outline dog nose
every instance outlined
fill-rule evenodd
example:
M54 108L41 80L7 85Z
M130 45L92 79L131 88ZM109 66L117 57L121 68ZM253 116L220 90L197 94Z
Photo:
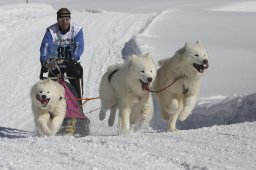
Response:
M203 62L203 64L208 64L208 60L206 59L204 59Z
M41 97L42 99L46 99L46 95L42 95Z
M148 77L147 79L149 83L150 82L153 80L152 77Z

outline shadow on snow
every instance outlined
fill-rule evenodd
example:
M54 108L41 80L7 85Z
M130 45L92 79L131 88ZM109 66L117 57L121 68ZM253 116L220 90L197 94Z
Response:
M245 122L251 122L256 121L256 93L241 97L235 97L233 96L220 101L217 103L207 103L198 105L184 122L177 121L177 128L181 130L196 129L204 127L210 127L216 125L227 125ZM153 98L154 106L154 112L155 114L153 119L151 122L152 129L162 132L166 131L167 126L167 122L161 119L160 110L156 97Z
M0 138L7 138L11 139L24 138L30 137L36 135L32 132L23 130L16 129L14 128L0 127Z

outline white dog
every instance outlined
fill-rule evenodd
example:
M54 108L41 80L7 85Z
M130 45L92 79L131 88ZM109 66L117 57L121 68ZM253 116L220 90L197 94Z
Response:
M104 119L106 115L106 111L110 108L110 116L108 122L109 126L113 126L115 119L116 111L119 110L119 121L120 133L127 133L131 130L130 128L131 124L136 124L145 118L147 114L152 114L151 106L149 106L149 91L154 80L156 75L156 67L150 55L148 54L138 56L134 55L129 57L127 61L123 63L110 66L107 71L103 76L101 80L99 92L101 103L101 110L99 116L100 120Z
M156 80L154 86L154 90L163 90L157 94L163 118L169 122L169 131L176 131L176 122L179 116L179 121L184 121L192 111L195 107L200 90L201 80L204 70L208 68L208 55L206 50L202 44L198 41L194 44L185 43L185 46L176 52L173 57L169 58L159 61L160 69L158 70Z
M34 115L34 119L38 135L41 136L52 136L56 134L59 130L63 122L66 112L66 101L64 97L64 87L62 86L57 82L53 81L49 79L44 79L46 80L41 80L38 82L33 86L31 91L32 109Z

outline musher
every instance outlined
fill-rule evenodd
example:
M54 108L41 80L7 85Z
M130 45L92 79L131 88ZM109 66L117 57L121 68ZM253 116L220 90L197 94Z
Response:
M66 73L68 77L75 77L75 79L69 79L70 84L74 87L78 94L78 98L82 98L83 94L83 69L79 61L82 54L84 50L84 45L83 28L79 25L71 22L71 15L70 11L66 8L62 8L57 11L57 23L52 25L47 28L41 44L40 51L40 61L42 66L41 69L40 79L42 79L43 73L48 72L48 70L45 65L47 61L51 58L56 57L63 57L71 60L72 64L67 64L73 67L67 68ZM50 74L52 73L49 72L49 76L55 76Z

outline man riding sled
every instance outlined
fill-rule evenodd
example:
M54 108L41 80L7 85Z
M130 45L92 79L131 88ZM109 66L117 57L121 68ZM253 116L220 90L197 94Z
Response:
M83 97L83 69L80 63L80 58L83 53L84 49L84 45L83 28L79 25L71 22L71 15L70 11L66 8L62 8L57 11L57 22L47 28L41 44L40 51L40 58L41 66L40 79L44 79L43 74L48 72L48 78L57 77L59 83L63 85L66 91L65 95L67 102L67 113L63 122L63 127L59 133L64 135L67 134L77 134L81 136L89 135L90 132L89 127L90 120L84 115L82 108L82 100L78 100ZM69 82L64 81L65 77L67 78Z

